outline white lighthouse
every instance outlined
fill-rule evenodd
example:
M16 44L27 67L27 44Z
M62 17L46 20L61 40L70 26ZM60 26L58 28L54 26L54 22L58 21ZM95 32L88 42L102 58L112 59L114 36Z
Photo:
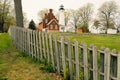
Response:
M60 32L66 32L65 27L65 17L64 12L65 10L63 5L61 5L59 9L59 22L60 28Z

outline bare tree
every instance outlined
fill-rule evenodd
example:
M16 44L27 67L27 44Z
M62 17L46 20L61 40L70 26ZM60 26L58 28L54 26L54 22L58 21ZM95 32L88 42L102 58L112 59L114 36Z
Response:
M22 6L21 0L14 0L14 4L16 16L16 25L20 27L24 27L23 21L23 17Z
M46 13L48 13L49 10L45 8L45 9L39 11L38 14L39 19L41 22L44 17Z
M29 23L28 19L27 18L26 13L23 12L23 23L25 28L27 28Z
M1 0L0 3L0 31L3 32L4 32L4 28L7 18L8 20L8 15L10 12L9 13L10 9L11 5L10 7L10 1L8 0ZM10 15L10 17L11 17L11 16Z
M71 24L74 25L75 30L75 34L80 23L79 20L80 20L80 16L78 12L78 10L72 10L71 8L70 12L71 10L70 14L72 15L70 15L72 19Z
M65 21L64 19L65 23L65 26L67 26L68 22L70 19L70 9L66 9L64 15L65 13Z
M99 9L99 16L100 20L105 27L106 32L107 34L107 29L111 27L112 27L114 23L114 19L113 21L115 15L116 15L118 7L115 1L107 1L106 3L105 1ZM111 25L112 23L112 26Z
M84 7L79 8L79 13L81 21L83 24L83 30L88 32L88 28L89 22L91 19L91 18L93 11L93 4L89 3L83 6Z
M100 25L100 21L96 19L94 19L93 27L94 25L97 29Z
M120 20L119 22L120 18L120 9L119 9L116 14L116 16L115 14L113 18L114 22L114 25L117 30L117 32L120 32Z

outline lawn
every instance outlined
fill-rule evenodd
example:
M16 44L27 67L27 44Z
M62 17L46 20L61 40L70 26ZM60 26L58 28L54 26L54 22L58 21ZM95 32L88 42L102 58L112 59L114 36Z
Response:
M116 50L120 51L120 34L116 34L118 35L91 35L79 36L81 35L74 36L70 36L68 37L72 40L76 40L80 42L78 43L82 42L86 42L88 46L91 44L93 44L97 46L99 48L103 46L111 49L112 51L112 49L116 49Z
M72 41L76 40L80 43L83 42L87 43L88 46L90 46L90 44L94 44L95 45L100 49L100 47L105 46L103 47L110 48L112 51L112 49L116 49L116 50L120 51L120 34L114 34L112 35L108 34L110 35L106 34L97 34L99 35L95 34L89 34L91 33L87 34L87 33L80 34L69 32L55 32L51 34L55 35L54 34L58 36L64 36L68 38Z
M11 45L11 41L9 35L5 33L1 34L0 32L0 52L3 51L8 50L9 49Z
M41 64L30 57L21 52L16 50L13 45L11 40L10 39L9 35L6 33L2 34L0 34L0 80L60 80L60 76L59 76L54 73L49 73L40 69L41 65Z

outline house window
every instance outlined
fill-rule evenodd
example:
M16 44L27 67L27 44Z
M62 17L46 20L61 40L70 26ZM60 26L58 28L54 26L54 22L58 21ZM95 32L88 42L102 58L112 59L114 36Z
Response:
M55 29L58 29L58 27L59 26L55 25Z
M50 25L50 29L53 29L53 25Z
M45 23L48 23L48 19L45 19Z

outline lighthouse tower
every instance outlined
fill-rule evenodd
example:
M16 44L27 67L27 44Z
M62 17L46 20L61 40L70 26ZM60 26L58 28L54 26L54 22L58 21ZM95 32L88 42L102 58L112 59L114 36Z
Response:
M60 28L60 32L65 32L66 31L65 28L65 17L64 12L65 10L63 5L61 5L59 9L59 22Z

